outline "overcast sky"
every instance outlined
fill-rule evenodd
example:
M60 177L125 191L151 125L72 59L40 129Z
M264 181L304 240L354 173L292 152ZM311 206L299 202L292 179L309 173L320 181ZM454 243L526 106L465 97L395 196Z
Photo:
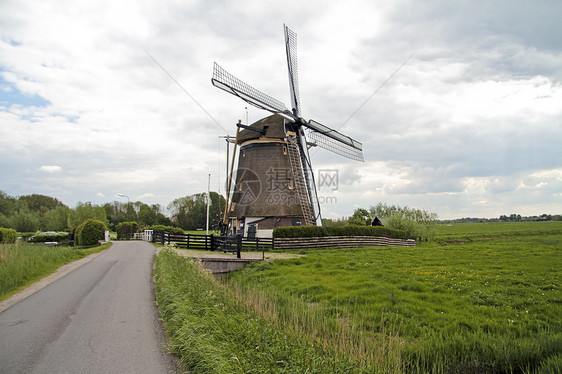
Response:
M283 31L284 22L297 33L302 114L363 142L365 163L352 161L323 150L312 150L313 168L339 170L339 189L323 188L319 191L324 218L352 215L354 209L384 202L435 211L440 218L491 217L513 213L525 215L562 213L562 21L562 2L558 0L516 1L265 1L261 0L229 1L31 1L1 0L0 5L0 189L13 196L36 193L56 197L73 208L78 201L99 203L122 199L116 193L128 195L131 201L168 205L174 198L206 191L209 172L212 190L224 193L225 142L218 137L235 133L237 119L253 122L269 115L210 85L213 61L249 84L290 105ZM150 56L156 60L185 90L181 88Z

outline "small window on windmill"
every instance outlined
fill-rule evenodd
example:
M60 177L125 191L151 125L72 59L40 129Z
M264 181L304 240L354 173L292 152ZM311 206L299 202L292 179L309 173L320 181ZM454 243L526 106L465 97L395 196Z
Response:
M285 146L283 146L283 153L286 157L287 153L287 147Z
M245 157L245 150L242 150L242 157Z
M289 190L293 190L294 189L294 185L293 180L289 180L288 186Z
M238 186L239 191L242 191L242 184L241 182Z

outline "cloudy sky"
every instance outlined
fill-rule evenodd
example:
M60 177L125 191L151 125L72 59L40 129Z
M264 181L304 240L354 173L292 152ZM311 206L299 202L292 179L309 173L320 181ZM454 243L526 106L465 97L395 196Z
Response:
M0 189L13 196L35 193L57 197L72 208L78 201L100 203L121 199L116 193L128 195L131 200L166 205L177 197L205 191L211 173L211 190L224 192L225 142L219 136L234 135L237 119L253 122L267 115L211 85L212 67L215 61L235 76L290 105L282 25L286 23L298 36L300 92L303 114L363 142L364 164L320 150L311 151L314 169L338 170L338 190L324 187L319 192L324 216L332 219L380 202L410 206L437 212L440 218L491 217L513 213L525 215L562 213L562 26L562 2L557 0L517 1L323 1L136 1L29 1L3 0L0 4Z

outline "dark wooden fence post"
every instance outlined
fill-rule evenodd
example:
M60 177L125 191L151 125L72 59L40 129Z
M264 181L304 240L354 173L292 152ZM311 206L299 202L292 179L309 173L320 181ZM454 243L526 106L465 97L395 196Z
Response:
M242 238L243 237L239 234L237 234L236 242L237 248L237 258L240 259L241 257Z

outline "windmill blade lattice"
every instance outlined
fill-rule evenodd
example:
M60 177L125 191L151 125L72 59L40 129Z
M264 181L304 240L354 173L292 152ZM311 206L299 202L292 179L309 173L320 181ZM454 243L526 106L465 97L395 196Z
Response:
M215 62L213 69L213 77L211 80L213 85L240 98L250 104L262 109L275 113L284 113L289 112L284 103L256 89L230 74Z
M351 159L363 162L364 160L362 149L362 143L355 140L350 137L340 133L337 131L319 123L311 119L305 126L308 128L308 137L313 140L316 144L322 148Z
M290 90L292 108L294 116L300 117L300 98L298 80L298 72L297 49L297 35L284 24L285 34L285 41L288 70Z

